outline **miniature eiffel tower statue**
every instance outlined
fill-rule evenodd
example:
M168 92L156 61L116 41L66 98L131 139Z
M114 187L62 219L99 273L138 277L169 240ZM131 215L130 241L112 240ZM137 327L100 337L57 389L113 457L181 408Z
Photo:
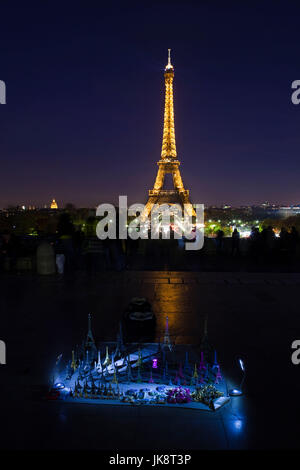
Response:
M169 349L171 352L173 348L170 340L169 329L168 320L168 316L166 316L166 322L164 338L163 343L163 349Z
M218 369L219 363L218 365L217 357L217 353L215 349L214 354L214 361L212 367L212 369Z
M210 375L210 373L208 363L207 366L204 377L206 382L209 384L212 383L211 373Z
M117 373L115 365L114 355L113 357L113 362L112 360L113 368L113 376L112 383L114 384L118 384Z
M74 373L77 367L75 359L75 353L73 349L72 352L72 356L71 367L73 371Z
M97 370L99 374L102 373L102 369L101 356L100 349L98 352L98 360L96 366Z
M220 380L221 382L223 379L222 374L221 376L220 365L218 365L217 368L217 372L215 380L215 384L218 384Z
M141 374L142 366L142 357L140 348L139 347L138 354L138 359L136 363L137 369L138 367L137 382L139 382L139 384L142 380Z
M90 360L95 360L97 356L97 349L95 343L95 342L92 331L91 320L91 314L88 314L88 328L87 335L85 343L85 349L89 351L90 351Z
M174 383L176 386L180 386L181 384L181 380L179 374L178 376L178 372L177 371L174 379Z
M192 385L196 386L198 381L198 375L197 368L197 364L195 363L193 376L192 377L190 385L192 386Z
M114 368L112 383L114 384L118 384L117 374L116 373L116 369Z
M142 367L142 357L140 348L139 347L138 354L138 358L136 364L137 367Z
M203 370L207 370L207 366L205 365L204 354L202 350L201 352L200 359L199 368L199 372L201 372Z
M185 356L185 360L183 370L186 375L189 374L191 374L191 367L189 363L188 355L188 351L186 351Z
M84 367L84 371L85 371L89 370L90 366L89 352L87 349L86 354L86 358Z
M211 358L213 350L209 342L208 337L208 318L206 314L204 321L204 333L201 342L201 351L203 351L205 361L209 363L211 360Z
M94 344L95 344L94 338L92 333L91 320L91 314L88 314L88 329L86 341L86 346L90 346Z
M106 348L106 355L103 365L106 366L110 365L111 364L111 360L109 356L108 345Z
M77 344L75 348L75 357L76 361L75 359L76 368L78 368L80 363L80 352L78 344Z
M132 382L133 378L132 373L130 359L130 355L131 354L127 355L127 382Z
M111 363L111 358L110 360L108 349L108 345L106 348L106 356L104 361L103 366L105 366L106 371L108 374L108 367Z
M124 355L125 349L124 343L123 340L122 321L120 321L119 326L119 330L117 336L117 344L115 352L115 357L120 358Z

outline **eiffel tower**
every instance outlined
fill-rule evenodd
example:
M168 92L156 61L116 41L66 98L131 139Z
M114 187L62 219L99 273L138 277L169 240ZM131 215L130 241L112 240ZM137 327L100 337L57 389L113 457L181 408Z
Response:
M189 215L196 215L189 198L189 190L185 189L182 180L179 168L180 162L177 158L175 135L174 115L173 92L174 66L171 63L170 49L168 49L168 63L165 69L164 77L165 79L165 97L164 120L163 135L161 155L161 159L157 162L158 166L158 170L153 189L149 191L149 197L143 215L147 218L154 204L178 204L183 208L184 204ZM166 174L172 174L174 190L170 190L164 189L165 178Z

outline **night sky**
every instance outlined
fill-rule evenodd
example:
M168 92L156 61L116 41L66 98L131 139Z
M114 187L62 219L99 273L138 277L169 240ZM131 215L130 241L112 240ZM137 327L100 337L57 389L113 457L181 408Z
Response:
M7 105L0 105L0 208L13 204L45 205L54 197L61 207L70 202L79 207L94 206L102 202L116 202L118 195L127 194L130 202L145 202L148 190L153 187L161 149L164 97L164 68L167 62L167 49L172 48L172 60L175 70L174 89L177 150L184 184L191 191L191 201L208 205L226 203L237 205L265 202L300 203L300 107L291 103L291 82L300 78L300 3L295 1L260 1L256 2L224 1L188 2L105 2L74 1L70 2L0 2L0 79L7 83Z

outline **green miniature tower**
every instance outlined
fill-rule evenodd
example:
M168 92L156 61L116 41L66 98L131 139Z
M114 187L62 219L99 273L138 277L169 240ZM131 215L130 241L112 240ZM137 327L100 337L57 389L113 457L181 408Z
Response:
M198 379L197 364L195 363L193 376L192 376L190 384L192 386L198 385L197 384Z
M139 347L138 354L138 361L137 359L136 365L141 368L142 366L142 357L140 348Z
M74 373L77 367L77 365L75 359L75 352L76 351L72 350L72 355L71 368L73 371Z
M118 384L118 381L116 373L116 369L114 368L113 378L112 380L112 384Z
M137 378L137 382L140 383L142 382L142 378L141 374L142 368L142 360L141 351L139 347L138 354L138 359L136 363L138 370Z

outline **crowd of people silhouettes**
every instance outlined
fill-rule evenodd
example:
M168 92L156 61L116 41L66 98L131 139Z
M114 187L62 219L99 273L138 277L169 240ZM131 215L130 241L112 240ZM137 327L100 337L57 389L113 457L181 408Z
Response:
M133 260L138 256L142 257L145 270L154 263L164 269L164 264L177 263L179 268L186 252L180 240L169 240L166 244L165 240L157 240L146 245L137 240L99 240L92 225L89 233L84 233L81 226L75 228L69 213L62 213L59 219L56 236L47 240L52 247L55 258L57 272L61 274L81 270L91 274L106 270L113 270L120 271L127 268L131 268ZM299 257L300 239L298 231L294 225L289 231L283 226L278 237L271 225L260 230L257 226L253 226L250 235L247 240L243 240L243 246L241 251L241 238L237 227L233 230L231 238L231 249L228 249L230 240L226 239L222 230L218 230L214 239L216 259L228 259L228 255L236 259L250 259L254 262L292 262ZM16 270L17 260L20 255L20 242L18 238L8 231L4 231L0 237L0 270ZM188 270L189 264L185 263L184 268Z

